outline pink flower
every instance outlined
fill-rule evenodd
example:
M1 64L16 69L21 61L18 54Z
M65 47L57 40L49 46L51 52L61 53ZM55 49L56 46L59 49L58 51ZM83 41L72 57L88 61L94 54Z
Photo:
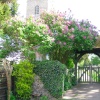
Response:
M70 35L72 36L69 36L70 39L74 39L75 35Z
M64 13L60 12L59 15L60 17L64 17L66 15Z
M68 26L66 25L64 29L67 31L68 31Z
M48 33L51 33L51 31L52 30L48 29Z
M64 42L63 45L66 45L66 42Z
M74 28L72 28L71 27L70 32L74 32Z
M65 29L62 29L62 33L65 34L66 33Z
M86 39L86 36L83 36L83 39Z
M66 23L69 27L72 23L71 21L67 21Z

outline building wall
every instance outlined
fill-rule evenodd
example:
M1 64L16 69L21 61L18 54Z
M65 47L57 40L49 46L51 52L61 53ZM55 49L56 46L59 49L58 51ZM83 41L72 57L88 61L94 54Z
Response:
M26 17L32 16L37 17L39 17L41 13L45 10L47 11L48 9L48 0L27 0L27 6ZM35 6L39 5L37 6L39 6L39 14L35 14Z

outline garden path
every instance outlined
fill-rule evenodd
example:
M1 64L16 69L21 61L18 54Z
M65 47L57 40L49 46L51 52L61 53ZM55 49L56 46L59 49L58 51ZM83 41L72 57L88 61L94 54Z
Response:
M79 84L71 89L71 90L66 91L63 96L63 99L66 100L100 100L100 83L81 83L83 84Z

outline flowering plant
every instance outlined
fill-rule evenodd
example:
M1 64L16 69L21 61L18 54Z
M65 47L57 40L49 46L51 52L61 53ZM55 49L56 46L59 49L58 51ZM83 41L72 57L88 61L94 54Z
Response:
M83 50L88 50L93 48L97 38L98 34L98 32L95 26L91 24L88 20L84 20L80 21L76 20L71 17L66 18L66 12L64 13L59 12L55 13L55 12L48 13L44 12L41 16L41 17L44 21L44 23L48 25L48 32L49 36L53 38L52 47L51 45L50 53L53 59L57 59L61 61L62 63L61 59L66 60L66 58L68 58L68 54L69 55L73 52L71 51L80 50L78 51ZM66 56L67 54L67 57Z
M61 46L59 47L64 47L65 49L65 46L67 50L84 50L91 49L94 45L95 42L98 35L98 32L96 31L96 27L94 26L87 20L78 21L73 19L67 19L66 17L66 13L58 13L60 12L56 13L52 12L53 13L43 13L41 17L48 26L48 34L52 37L54 38L54 42L59 45Z

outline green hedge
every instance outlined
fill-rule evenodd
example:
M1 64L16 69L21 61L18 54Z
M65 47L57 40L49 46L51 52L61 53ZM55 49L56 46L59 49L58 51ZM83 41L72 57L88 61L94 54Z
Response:
M65 73L65 68L66 68L64 64L63 64L58 61L41 61L43 62L38 62L37 61L36 66L34 70L36 74L40 76L41 79L44 84L44 86L49 92L53 97L58 98L62 96L63 90L63 85L64 77L63 77Z

